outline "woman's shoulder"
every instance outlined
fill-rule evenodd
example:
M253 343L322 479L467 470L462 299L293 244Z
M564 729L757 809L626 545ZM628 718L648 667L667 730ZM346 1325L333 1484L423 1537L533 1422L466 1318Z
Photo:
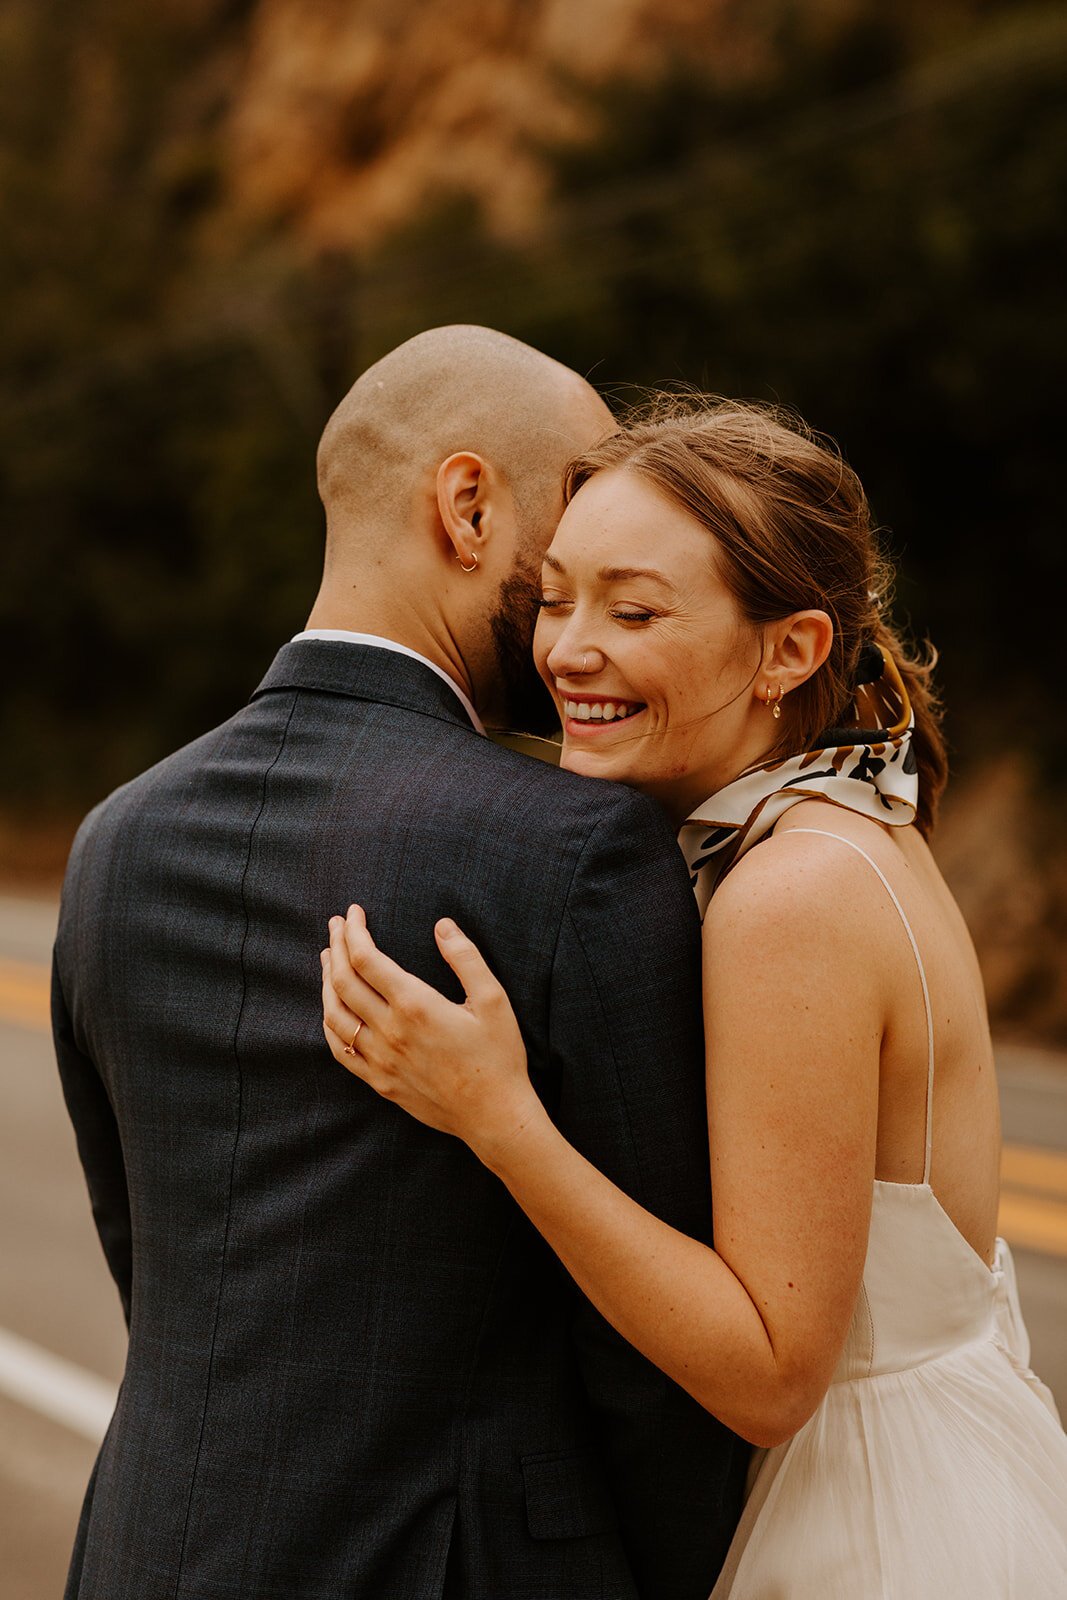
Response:
M800 803L785 814L771 834L747 851L727 874L713 896L704 925L711 939L726 932L779 943L803 940L811 960L852 950L859 957L878 940L888 900L878 869L888 878L911 873L907 855L877 822L837 806L817 801Z
M782 829L751 847L726 875L712 897L703 926L703 990L706 1022L745 1051L746 1072L753 1070L753 1041L790 1040L806 1049L818 1038L821 1082L851 1092L856 1062L865 1075L876 1058L901 972L886 918L887 898L877 878L860 856L834 840ZM791 1049L771 1052L769 1070L789 1058L803 1077L807 1069Z

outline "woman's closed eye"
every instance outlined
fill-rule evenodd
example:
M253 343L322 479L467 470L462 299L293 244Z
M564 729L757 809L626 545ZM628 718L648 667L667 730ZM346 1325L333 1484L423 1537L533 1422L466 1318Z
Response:
M626 622L645 623L655 619L656 612L626 609L612 609L607 613L612 619ZM555 611L567 606L574 605L573 601L556 597L542 597L536 602L540 611Z

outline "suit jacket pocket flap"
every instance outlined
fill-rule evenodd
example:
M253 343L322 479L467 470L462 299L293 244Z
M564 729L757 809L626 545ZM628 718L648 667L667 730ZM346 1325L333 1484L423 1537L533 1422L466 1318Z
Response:
M617 1518L594 1451L590 1447L575 1450L526 1456L522 1460L529 1533L535 1539L562 1539L584 1537L609 1532L617 1526Z

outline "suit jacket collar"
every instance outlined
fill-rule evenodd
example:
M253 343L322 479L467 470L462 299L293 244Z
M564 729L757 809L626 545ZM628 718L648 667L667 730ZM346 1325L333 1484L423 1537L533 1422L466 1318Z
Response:
M336 694L371 702L391 705L458 725L477 733L456 693L435 672L419 661L393 651L339 641L308 640L284 644L251 699L277 690L300 689Z

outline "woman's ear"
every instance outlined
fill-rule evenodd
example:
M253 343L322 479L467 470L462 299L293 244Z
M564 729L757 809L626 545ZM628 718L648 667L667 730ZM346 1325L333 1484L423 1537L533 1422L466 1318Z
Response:
M471 570L478 565L479 554L485 538L484 524L487 495L487 466L482 458L472 452L457 452L441 462L436 474L436 499L442 526L456 557L464 568Z
M828 657L834 638L834 623L825 611L814 609L795 613L775 626L773 637L767 641L771 647L765 658L763 671L770 677L780 681L784 692L788 693L812 677Z

